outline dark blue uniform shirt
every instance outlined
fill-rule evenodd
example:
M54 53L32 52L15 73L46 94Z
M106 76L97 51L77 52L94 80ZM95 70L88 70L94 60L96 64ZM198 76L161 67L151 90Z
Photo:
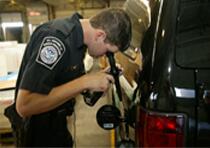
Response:
M36 29L31 37L30 41L27 46L22 62L17 81L16 88L16 93L15 98L17 95L18 89L26 89L30 91L38 93L47 94L51 91L52 88L60 85L70 81L80 76L85 73L83 61L86 50L83 41L83 31L79 19L83 17L76 13L72 17L63 19L55 20L51 21L40 26ZM30 119L28 131L26 137L27 144L23 145L24 146L72 146L72 141L71 136L67 130L66 119L67 114L65 109L71 109L72 105L71 100L51 111L37 115L32 116Z

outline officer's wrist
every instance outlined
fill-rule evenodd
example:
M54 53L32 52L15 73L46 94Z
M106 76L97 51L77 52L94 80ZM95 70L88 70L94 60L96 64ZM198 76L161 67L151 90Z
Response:
M89 89L90 86L89 85L88 80L86 75L83 75L80 79L79 85L81 86L83 92Z

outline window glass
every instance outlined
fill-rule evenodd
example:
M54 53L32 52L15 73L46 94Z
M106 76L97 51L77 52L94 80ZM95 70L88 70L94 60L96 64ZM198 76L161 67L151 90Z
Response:
M210 68L210 36L206 37L205 36L203 37L198 37L197 39L193 39L190 41L177 45L176 52L176 60L178 64L179 65L183 67L194 68Z

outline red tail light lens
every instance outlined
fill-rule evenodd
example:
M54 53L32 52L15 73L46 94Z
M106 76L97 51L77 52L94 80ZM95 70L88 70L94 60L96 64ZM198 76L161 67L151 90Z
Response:
M185 120L184 115L180 114L168 114L153 112L147 112L141 108L139 114L136 125L137 129L136 130L136 136L137 146L142 147L183 147L184 145L184 130Z

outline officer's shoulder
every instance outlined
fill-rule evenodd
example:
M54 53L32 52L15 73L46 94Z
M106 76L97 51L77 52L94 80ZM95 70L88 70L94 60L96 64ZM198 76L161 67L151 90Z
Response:
M69 35L75 27L75 24L71 22L66 18L62 19L58 19L53 21L52 22L50 25L51 27L49 28L53 28L57 33L62 33L65 37L69 36Z

